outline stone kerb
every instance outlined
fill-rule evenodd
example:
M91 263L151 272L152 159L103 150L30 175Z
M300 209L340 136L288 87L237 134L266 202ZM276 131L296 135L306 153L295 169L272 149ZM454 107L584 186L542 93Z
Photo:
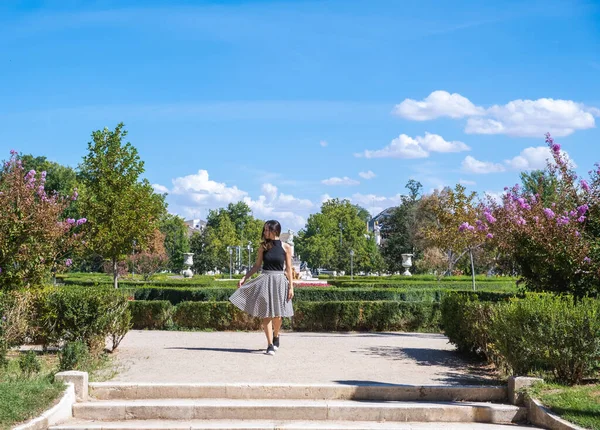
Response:
M47 430L49 426L61 423L72 418L73 414L73 406L76 402L75 385L69 381L60 401L55 406L44 412L39 417L35 418L24 424L13 428L13 430Z
M584 430L583 428L568 422L554 414L539 401L531 396L523 390L539 382L543 382L543 378L521 377L510 377L508 380L508 390L509 402L514 405L524 405L527 409L527 420L534 425L544 428L554 430Z

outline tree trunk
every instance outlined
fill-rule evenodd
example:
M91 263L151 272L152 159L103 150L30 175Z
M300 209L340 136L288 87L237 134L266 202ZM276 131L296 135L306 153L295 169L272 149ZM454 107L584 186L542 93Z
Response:
M118 263L117 259L113 259L112 263L113 267L113 280L114 288L117 289L118 289Z
M476 291L475 276L474 268L474 264L472 251L473 250L469 249L470 260L471 264L472 276L472 281L473 291Z

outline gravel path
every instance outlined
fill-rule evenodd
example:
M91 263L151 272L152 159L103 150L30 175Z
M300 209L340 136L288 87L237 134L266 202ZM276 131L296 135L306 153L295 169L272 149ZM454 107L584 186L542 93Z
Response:
M404 333L281 333L281 347L275 356L264 355L265 340L263 332L207 332L135 331L129 332L115 354L120 373L112 380L129 382L220 383L270 382L275 383L329 383L352 384L368 383L426 385L493 384L493 376L483 368L463 360L455 352L445 336L438 334Z

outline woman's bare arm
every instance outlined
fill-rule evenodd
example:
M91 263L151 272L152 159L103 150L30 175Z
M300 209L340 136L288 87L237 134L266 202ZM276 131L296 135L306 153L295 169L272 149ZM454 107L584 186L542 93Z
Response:
M288 297L288 301L292 299L294 295L294 288L293 283L294 281L292 267L292 255L291 257L292 250L290 245L286 243L284 245L286 264L286 274L289 282Z

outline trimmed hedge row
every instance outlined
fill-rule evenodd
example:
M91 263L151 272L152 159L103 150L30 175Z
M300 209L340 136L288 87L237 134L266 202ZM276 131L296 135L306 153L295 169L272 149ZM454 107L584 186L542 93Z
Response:
M397 281L381 281L379 282L367 281L328 280L329 285L339 288L412 288L453 289L472 289L472 283L464 281L439 281L409 281L405 282ZM479 288L494 289L505 291L516 291L516 283L513 281L495 281L479 282L478 280Z
M524 298L495 303L485 303L478 301L476 296L453 293L444 297L441 305L442 327L450 340L461 351L478 354L510 374L521 375L536 374L544 376L552 375L558 382L573 384L581 382L584 378L599 376L600 370L600 299L582 299L576 302L573 297L548 294L527 294Z
M395 288L379 288L345 289L321 287L312 288L308 287L295 288L295 297L298 302L359 301L393 301L416 302L439 302L446 293L455 290L447 289L417 289ZM198 302L221 301L226 301L237 288L186 288L146 287L135 290L134 296L135 300L165 300L174 305L188 301ZM496 301L516 296L514 292L491 291L486 290L475 293L466 291L467 294L476 294L483 300Z
M150 281L146 282L142 281L119 281L119 288L124 289L137 288L145 286L178 288L192 288L190 287L201 288L231 285L237 285L238 280L226 281L206 281L184 280L169 280L167 281ZM102 281L78 279L65 279L61 281L65 285L69 285L87 287L94 287L98 286L105 287L112 287L112 281Z
M295 315L292 320L284 319L284 328L300 331L409 331L439 331L440 310L438 303L429 303L386 301L336 301L332 302L295 302ZM161 329L173 327L183 329L246 330L256 330L260 328L260 319L251 317L238 309L228 302L183 302L174 308L168 301L136 301L131 303L134 328L154 328ZM154 315L160 315L160 324L154 319ZM164 318L169 313L171 321Z

